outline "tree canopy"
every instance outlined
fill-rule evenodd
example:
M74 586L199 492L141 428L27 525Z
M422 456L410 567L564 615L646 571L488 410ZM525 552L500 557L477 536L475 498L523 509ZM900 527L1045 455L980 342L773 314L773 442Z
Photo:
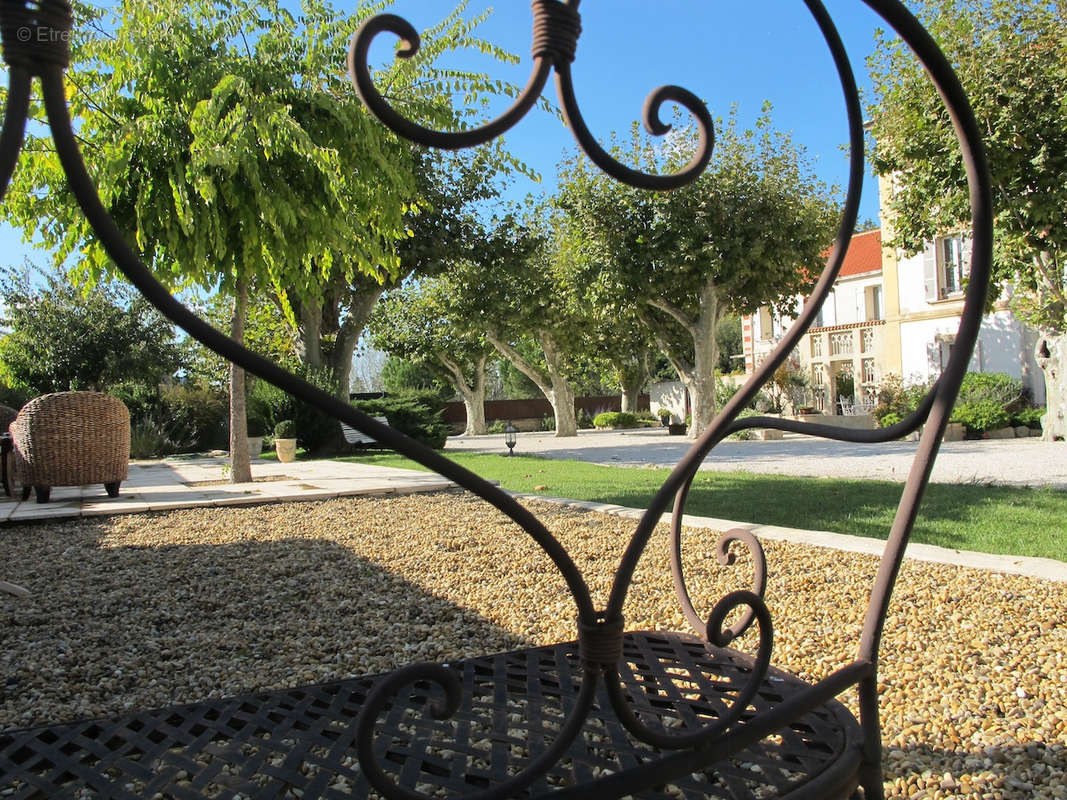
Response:
M1050 413L1058 405L1061 420L1067 404L1067 386L1057 385L1052 373L1063 374L1063 336L1067 331L1067 104L1063 90L1067 82L1067 21L1061 3L1036 0L923 0L917 12L954 67L971 102L987 150L994 195L994 279L1012 285L1014 310L1049 339L1039 345L1039 363L1052 363L1053 370L1046 369ZM911 52L897 39L882 34L870 63L875 92L871 109L874 167L892 180L892 245L917 253L928 239L971 227L970 211L962 158L946 109Z
M0 284L5 313L2 325L10 331L0 339L0 376L10 386L35 394L73 390L104 391L121 382L134 382L152 387L173 376L181 362L173 327L139 295L113 283L101 283L86 291L75 289L63 275L48 274L35 285L28 274L8 271Z
M627 306L648 329L689 390L693 411L692 435L697 436L711 420L715 411L714 370L717 364L716 327L727 313L749 313L764 304L794 303L796 295L805 292L822 265L821 253L832 240L835 209L830 190L815 178L803 151L788 135L772 129L768 108L753 130L740 130L734 116L718 121L715 152L707 170L690 185L672 192L653 193L624 186L576 159L563 165L558 203L565 212L567 247L585 270L584 285ZM666 147L659 147L633 133L625 157L648 171L676 170L695 148L693 129L681 128Z

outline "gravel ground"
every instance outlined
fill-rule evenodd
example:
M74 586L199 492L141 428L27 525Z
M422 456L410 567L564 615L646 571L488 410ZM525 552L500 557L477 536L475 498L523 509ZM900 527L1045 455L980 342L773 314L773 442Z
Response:
M211 508L4 528L0 536L3 577L31 589L31 599L0 597L0 662L6 682L0 695L0 727L20 726L322 681L387 670L415 660L441 660L574 638L574 607L546 556L494 510L466 495L447 493L238 508ZM882 703L888 797L1067 798L1067 585L909 560L901 571L882 649ZM853 657L876 558L771 540L765 544L770 570L767 600L775 622L775 664L814 680ZM535 511L571 552L601 606L613 571L632 528L631 521L538 502ZM670 585L666 530L660 526L637 573L626 611L629 629L685 628ZM686 549L694 595L710 600L749 583L744 563L712 574L714 535L693 531Z

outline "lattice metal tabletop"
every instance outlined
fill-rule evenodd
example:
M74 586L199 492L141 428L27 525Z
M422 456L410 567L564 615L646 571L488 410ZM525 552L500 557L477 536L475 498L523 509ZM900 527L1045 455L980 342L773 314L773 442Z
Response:
M0 794L24 800L62 797L133 798L341 798L365 796L372 791L356 757L356 719L380 675L135 713L124 716L7 732L0 737ZM464 660L449 666L463 686L463 704L451 718L439 721L417 710L442 699L440 686L418 681L387 710L374 745L380 762L400 786L433 794L443 791L463 793L500 783L544 749L558 734L579 691L581 667L576 642ZM860 759L861 729L845 708L833 700L784 727L777 736L757 742L728 759L642 791L641 797L743 800L782 794L802 786L824 785L826 797ZM635 632L624 639L621 679L635 711L652 726L697 725L721 715L752 669L751 659L734 651L712 648L694 637ZM614 714L603 686L581 731L563 757L519 796L538 797L625 774L629 793L651 780L661 752L633 741ZM777 706L804 684L774 669L765 677L742 724Z

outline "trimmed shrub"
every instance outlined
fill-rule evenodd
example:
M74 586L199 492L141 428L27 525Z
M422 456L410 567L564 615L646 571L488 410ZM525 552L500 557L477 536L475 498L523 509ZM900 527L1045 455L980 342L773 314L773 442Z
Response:
M973 402L957 403L950 419L954 422L959 422L963 424L969 434L974 435L987 431L1007 427L1011 421L1008 413L1000 403L994 400L980 400Z
M1003 373L984 373L968 372L963 378L957 402L959 404L987 401L998 404L1010 412L1022 408L1023 390L1021 382Z
M892 411L884 414L880 417L877 420L879 427L884 428L890 427L902 421L905 417L900 414Z
M404 434L434 449L442 449L452 428L442 421L444 406L439 396L431 391L419 391L404 394L357 402L353 404L357 409L371 416L385 416L389 425Z
M635 414L628 412L603 412L595 416L593 420L595 427L600 428L633 428L638 427L638 420Z
M1011 417L1011 424L1014 426L1025 426L1034 429L1040 430L1042 427L1041 419L1046 412L1046 408L1036 407L1028 407L1015 412Z
M179 385L163 388L160 393L161 419L172 430L181 432L179 438L187 440L189 451L200 452L215 449L224 449L228 447L228 399L225 393Z
M297 438L296 427L294 421L286 419L277 423L274 428L274 437L277 439L293 439Z

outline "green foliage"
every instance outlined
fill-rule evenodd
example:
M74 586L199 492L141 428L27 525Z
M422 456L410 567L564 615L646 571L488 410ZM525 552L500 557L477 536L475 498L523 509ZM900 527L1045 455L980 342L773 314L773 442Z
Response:
M566 250L576 264L577 286L601 287L598 295L618 298L640 319L689 389L699 416L696 427L698 432L709 422L714 403L700 393L712 388L717 364L716 329L726 313L750 313L763 304L780 305L807 291L822 265L821 253L832 240L836 210L829 190L815 178L806 154L786 134L772 130L768 112L759 119L755 130L740 130L735 115L716 124L715 154L707 170L693 183L676 191L655 193L627 187L600 173L579 157L561 166L558 203ZM642 138L634 131L627 146L613 147L618 158L649 172L675 171L687 161L696 146L695 127L677 119L669 148Z
M131 448L130 457L134 459L160 458L169 455L190 451L193 447L181 427L172 422L162 421L153 415L147 415L131 423Z
M1046 414L1046 409L1041 407L1027 407L1014 412L1011 416L1011 424L1014 426L1025 426L1033 429L1040 430L1042 426L1041 418Z
M671 412L668 408L664 407L660 407L657 412L657 415L661 420L670 418Z
M293 439L297 438L296 426L293 420L287 419L277 423L274 428L274 435L276 439Z
M503 399L525 399L541 397L541 393L536 383L523 373L508 360L502 360L497 362L503 395Z
M593 422L596 428L634 428L639 427L638 418L636 415L630 412L602 412L594 417Z
M432 392L421 391L369 400L357 401L353 405L358 409L371 416L385 416L390 426L410 437L434 449L440 449L444 447L447 437L451 432L451 427L442 421L444 407L438 395Z
M913 384L905 385L901 377L894 374L887 374L883 379L877 390L875 407L872 413L880 427L887 427L900 421L915 411L930 388L929 384Z
M200 452L216 449L225 449L228 445L228 398L224 393L194 386L177 385L165 387L160 392L161 411L164 420L173 425L189 443L192 450Z
M384 363L381 374L385 392L392 394L401 394L409 392L428 391L440 396L442 400L451 398L455 393L451 385L441 377L440 373L430 367L423 361L415 362L391 354Z
M750 428L746 428L729 435L728 438L735 440L753 440L757 438L755 429ZM745 408L738 414L737 419L740 419L755 416L759 416L760 412L750 408Z
M1010 424L1010 416L1001 403L991 400L979 400L971 402L956 402L950 421L962 423L965 427L968 433L973 435L1006 427Z
M716 337L718 357L716 367L717 371L722 374L731 374L744 371L744 361L740 358L733 358L743 354L742 332L741 317L736 314L727 314L719 322L716 328Z
M271 430L282 420L291 420L295 423L300 446L312 454L323 454L339 444L340 435L340 424L336 419L303 402L297 400L286 392L262 380L256 380L251 386L247 401L249 419L257 419L265 432ZM329 368L314 369L301 364L293 368L297 374L318 388L335 395L339 394L338 378Z
M1022 407L1023 397L1023 389L1021 381L1003 373L986 373L968 372L963 378L957 403L993 402L1010 412Z
M880 416L875 417L880 428L888 428L901 422L904 418L899 412L888 411Z
M34 284L28 275L9 271L0 278L0 292L6 313L2 322L11 331L0 340L0 371L6 384L34 394L85 389L101 391L124 381L154 387L177 370L181 363L172 328L140 295L117 283L102 284L84 292L75 288L59 273L43 275L43 284Z
M594 429L595 425L593 416L589 411L584 408L579 408L576 414L576 421L579 429L584 430Z
M555 418L551 415L547 415L542 417L539 423L539 430L545 432L555 431L556 427Z
M972 105L987 154L996 205L994 219L994 279L1013 283L1015 310L1037 328L1054 333L1067 331L1067 108L1061 88L1067 83L1067 21L1061 3L1023 0L921 0L917 13L953 64ZM963 163L945 107L913 56L894 35L884 33L870 62L874 91L870 112L874 146L873 165L879 174L894 175L893 215L894 245L917 253L926 241L945 232L970 229L971 217Z
M507 424L504 420L495 420L487 426L487 434L501 434L505 432Z

